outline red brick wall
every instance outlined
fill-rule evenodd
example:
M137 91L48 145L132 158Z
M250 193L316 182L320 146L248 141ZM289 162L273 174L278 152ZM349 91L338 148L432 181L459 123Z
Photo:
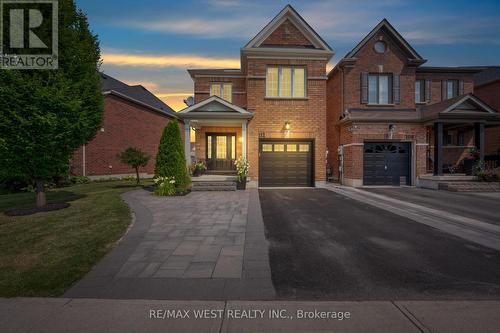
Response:
M288 20L287 20L282 24L274 31L269 36L262 44L262 46L284 45L295 46L312 46L312 43L297 29L295 25Z
M442 80L462 80L464 83L464 94L470 93L474 93L473 74L461 73L421 73L417 72L416 79L431 79L431 101L429 104L437 103L442 101Z
M152 156L146 168L141 168L139 172L154 173L155 159L161 136L164 128L171 118L125 100L111 95L106 95L104 105L104 118L102 127L103 131L99 130L94 139L86 145L86 176L96 176L126 174L135 172L132 168L119 162L116 155L130 147L138 148ZM83 151L81 146L75 152L71 162L71 172L75 175L83 175L82 157ZM181 136L185 135L181 124Z
M326 132L327 142L327 148L329 152L328 157L328 162L333 172L333 177L336 181L339 177L339 159L337 151L339 145L340 133L340 128L336 125L339 120L342 113L342 73L340 72L333 76L327 81L327 90L326 94L327 98Z
M210 86L211 82L232 82L232 104L245 108L247 107L246 96L246 78L216 77L196 77L194 82L195 100L196 103L200 102L210 97Z
M500 112L500 79L491 83L484 85L475 87L475 94L481 99L498 112ZM486 128L485 133L485 154L495 154L500 148L500 126L496 126L498 127Z
M292 123L289 138L315 139L315 175L316 181L325 180L326 126L326 79L308 79L307 86L307 98L294 100L290 99L265 99L265 78L267 65L297 65L306 66L309 78L317 77L324 78L326 69L326 60L277 60L249 59L247 68L249 77L247 86L248 92L248 110L255 114L248 124L248 157L250 164L250 177L258 179L258 154L259 132L263 133L266 138L283 138L285 134L283 128L286 121Z
M401 103L391 108L415 108L415 102L414 86L415 76L415 68L406 66L407 58L386 33L380 31L362 47L356 55L357 60L354 67L346 67L344 79L344 98L345 108L373 108L373 106L368 106L365 104L361 104L361 72L378 73L393 73L400 74L400 87ZM379 40L381 36L386 43L387 49L385 53L381 54L374 52L374 43Z

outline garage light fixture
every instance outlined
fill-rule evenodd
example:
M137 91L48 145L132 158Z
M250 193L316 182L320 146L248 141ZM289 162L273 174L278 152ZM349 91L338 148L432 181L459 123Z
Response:
M288 121L286 121L284 126L285 130L289 131L291 128L291 123Z

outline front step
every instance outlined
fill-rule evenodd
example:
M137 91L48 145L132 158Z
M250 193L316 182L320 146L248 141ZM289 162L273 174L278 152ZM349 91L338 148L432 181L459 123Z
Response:
M236 191L236 182L230 181L195 181L197 182L193 182L192 191Z
M500 183L496 182L470 182L447 182L439 183L439 190L445 190L455 192L500 192Z

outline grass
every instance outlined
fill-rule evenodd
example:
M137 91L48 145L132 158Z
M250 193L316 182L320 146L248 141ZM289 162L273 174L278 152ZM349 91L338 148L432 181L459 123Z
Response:
M135 181L113 181L111 182L98 182L52 190L47 193L48 202L69 202L72 206L62 210L39 213L30 216L10 217L0 213L0 297L31 296L60 296L75 282L84 276L110 249L125 232L131 221L130 209L120 198L120 194L135 188ZM19 193L15 194L0 195L0 212L13 208L33 207L35 193Z

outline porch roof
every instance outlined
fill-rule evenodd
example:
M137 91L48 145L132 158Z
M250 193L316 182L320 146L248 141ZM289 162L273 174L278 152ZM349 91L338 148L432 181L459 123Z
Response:
M500 115L497 111L473 94L466 94L460 96L427 106L422 109L422 121L429 121L444 120L455 121L480 121L500 123Z
M183 119L249 119L253 117L252 113L217 96L211 96L211 97L184 109L179 112L179 116Z

